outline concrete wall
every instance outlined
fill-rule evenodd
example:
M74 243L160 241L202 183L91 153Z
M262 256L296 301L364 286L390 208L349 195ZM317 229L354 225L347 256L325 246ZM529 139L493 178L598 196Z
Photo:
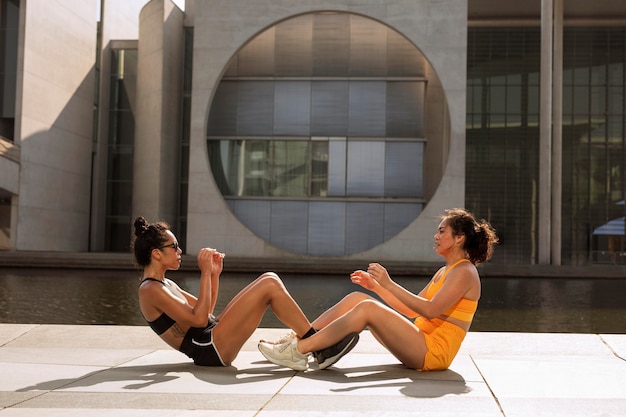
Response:
M30 0L20 2L20 36L18 52L18 72L16 106L15 143L21 147L19 203L13 210L15 235L12 239L17 250L85 251L88 246L91 178L92 132L97 0L91 0Z
M140 15L140 29L138 59L138 77L133 179L133 216L142 215L150 221L163 220L175 225L178 212L178 190L179 186L182 86L183 54L184 50L183 37L183 12L169 0L152 0L145 6Z
M378 20L403 34L424 53L431 63L441 82L441 99L446 98L449 107L448 111L439 102L439 109L428 110L430 115L438 115L441 122L449 121L449 125L440 129L449 130L449 144L444 140L436 146L449 147L448 159L439 163L442 179L437 190L429 190L433 195L421 215L398 236L375 248L346 258L367 261L371 260L430 261L439 259L432 249L433 235L438 223L437 217L445 208L464 205L466 48L467 2L463 0L443 0L435 2L427 0L404 1L344 0L340 1L310 0L279 2L268 0L217 0L211 2L195 1L186 7L187 13L193 13L194 33L194 57L190 155L190 169L187 252L192 253L204 246L214 246L233 256L270 257L300 257L274 247L257 237L240 223L230 212L212 178L208 164L206 141L207 118L211 100L227 63L242 45L258 33L282 20L301 13L334 10L358 14Z

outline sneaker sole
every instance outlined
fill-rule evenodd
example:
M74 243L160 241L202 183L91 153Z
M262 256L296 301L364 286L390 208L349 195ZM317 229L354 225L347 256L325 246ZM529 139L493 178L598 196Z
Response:
M331 366L341 359L341 358L351 350L352 350L357 343L359 339L358 333L338 354L332 357L328 358L319 364L319 369L325 369Z

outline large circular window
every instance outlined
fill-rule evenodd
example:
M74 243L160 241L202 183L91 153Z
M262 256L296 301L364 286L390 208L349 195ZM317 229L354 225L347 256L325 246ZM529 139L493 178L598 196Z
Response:
M425 202L423 196L423 162L426 143L424 117L427 77L432 72L426 59L408 40L394 30L371 19L345 13L314 13L292 18L267 29L244 46L231 61L217 89L209 114L207 137L211 170L224 198L238 219L261 238L288 251L315 256L338 256L360 252L382 243L396 235L419 215Z

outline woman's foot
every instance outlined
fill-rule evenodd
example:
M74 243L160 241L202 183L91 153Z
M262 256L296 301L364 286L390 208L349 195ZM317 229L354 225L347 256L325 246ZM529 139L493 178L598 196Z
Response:
M338 343L328 348L315 352L316 359L319 365L319 369L326 369L334 364L351 350L352 350L357 343L359 339L358 333L351 333Z
M277 344L283 344L289 342L293 339L297 337L296 336L295 332L291 332L285 335L284 335L279 339L275 341L273 341L262 339L260 341L261 343L272 344L276 345Z
M267 360L275 364L293 369L297 371L305 371L308 367L308 362L310 354L303 354L298 351L297 346L297 338L294 337L284 343L276 344L261 341L258 345L259 350Z

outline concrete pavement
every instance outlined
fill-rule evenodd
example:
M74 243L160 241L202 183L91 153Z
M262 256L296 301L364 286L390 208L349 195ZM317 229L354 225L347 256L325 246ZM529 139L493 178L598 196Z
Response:
M626 416L626 335L495 333L469 333L456 359L448 371L422 373L404 368L365 331L354 350L330 369L297 372L268 363L255 347L260 338L277 338L286 333L286 329L257 329L232 366L227 368L206 368L194 366L183 354L169 348L146 326L100 326L0 324L0 417L64 416L184 417L209 416L227 417L270 416L408 416L553 417Z

